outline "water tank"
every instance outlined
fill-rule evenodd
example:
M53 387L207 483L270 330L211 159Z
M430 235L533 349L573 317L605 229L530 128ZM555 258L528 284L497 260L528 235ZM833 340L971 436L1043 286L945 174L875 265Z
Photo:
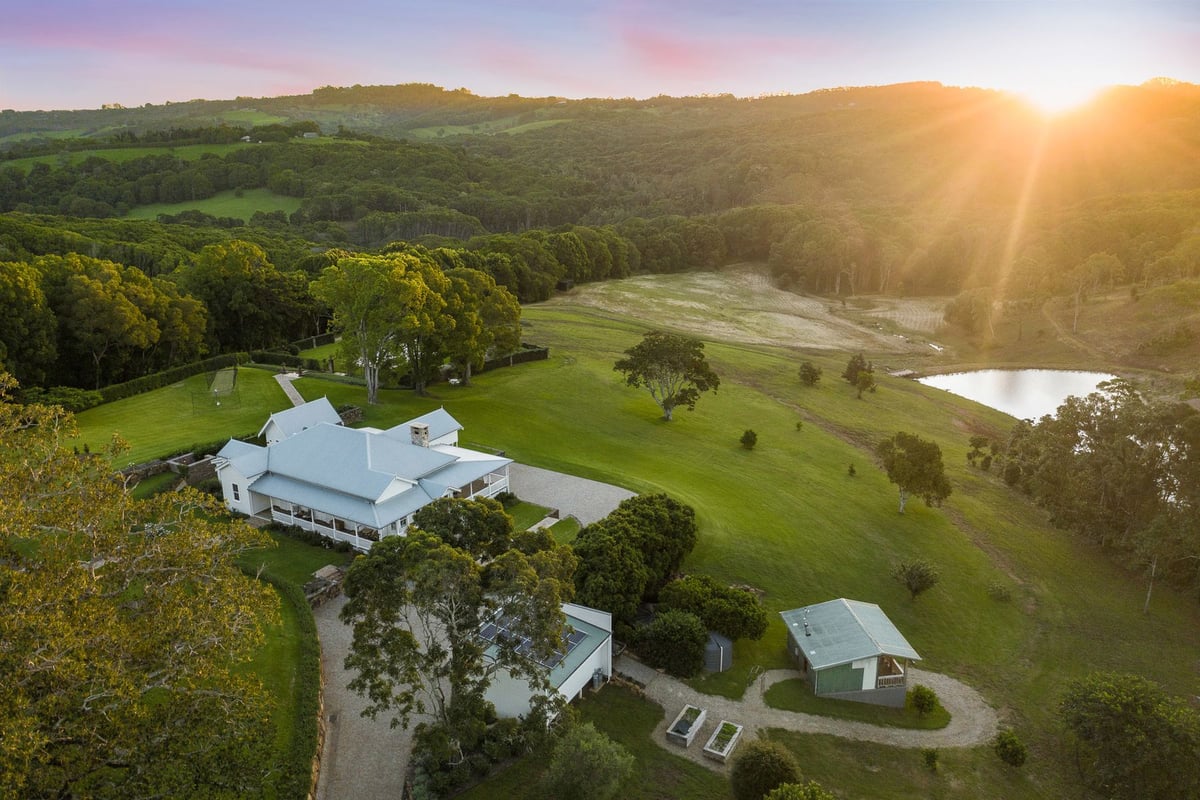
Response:
M732 664L732 654L733 644L731 640L721 634L710 631L705 651L704 666L705 670L713 672L722 672L728 670Z

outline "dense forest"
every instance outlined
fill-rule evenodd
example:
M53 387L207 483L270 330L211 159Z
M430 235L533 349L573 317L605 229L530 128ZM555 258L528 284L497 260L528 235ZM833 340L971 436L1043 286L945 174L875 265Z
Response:
M351 253L419 252L447 269L478 269L523 302L543 301L558 287L633 274L709 269L740 261L764 262L779 285L800 292L846 296L861 293L957 295L946 318L972 333L989 328L1008 302L1052 296L1079 298L1117 284L1150 287L1200 275L1200 86L1156 82L1113 89L1083 110L1048 122L1006 94L922 83L745 99L728 96L608 100L490 98L424 85L317 89L312 95L67 112L0 112L0 294L17 312L0 327L0 359L27 385L95 386L219 352L275 346L325 329L331 313L308 289L321 271ZM295 212L254 210L240 218L190 210L160 214L157 221L128 219L132 209L262 191L299 203ZM232 324L214 274L239 274L249 313ZM97 332L84 334L78 323L84 299L105 314L86 312Z

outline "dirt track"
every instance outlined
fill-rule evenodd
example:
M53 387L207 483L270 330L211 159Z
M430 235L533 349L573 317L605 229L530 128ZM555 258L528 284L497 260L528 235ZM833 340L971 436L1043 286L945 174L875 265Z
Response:
M884 318L910 331L907 337L853 323L841 316L842 308L834 301L791 293L773 287L761 266L736 265L720 271L665 275L652 275L585 285L549 300L546 305L569 305L590 307L647 320L659 320L670 327L714 338L746 343L837 350L858 349L873 352L928 352L926 338L941 322L941 301L922 298L913 300L894 298L878 299L876 308L858 309L858 315Z

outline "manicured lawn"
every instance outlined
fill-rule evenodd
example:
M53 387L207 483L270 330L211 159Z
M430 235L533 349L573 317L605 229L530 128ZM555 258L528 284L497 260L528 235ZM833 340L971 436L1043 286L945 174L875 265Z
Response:
M555 540L560 544L571 544L575 539L581 528L579 523L574 517L568 517L561 520L550 527L550 531Z
M780 709L863 722L881 726L927 730L944 728L950 722L951 714L939 705L932 713L922 716L909 704L904 708L894 708L820 697L813 694L811 686L800 678L774 683L763 696L767 706Z
M177 203L161 203L139 206L129 211L128 218L154 220L161 214L174 215L187 210L195 210L218 217L237 218L247 222L256 211L268 212L281 211L290 214L299 209L302 199L275 194L266 188L242 190L240 197L234 190L220 192L207 199Z
M513 518L515 531L523 531L529 528L546 517L549 511L547 507L528 502L520 501L506 508L507 513Z
M170 490L182 477L172 472L165 472L144 479L131 489L132 496L138 499L146 499L162 492Z
M276 547L250 551L239 557L239 565L253 574L261 568L282 579L301 587L312 578L312 574L322 567L331 564L345 567L351 560L353 555L306 544L286 535L271 531L268 535L276 542Z
M94 452L105 446L114 433L118 433L130 444L130 451L121 456L119 466L140 462L185 448L192 444L209 442L258 431L270 413L290 407L289 402L270 371L243 367L238 370L237 388L234 395L223 400L222 405L216 406L208 396L207 376L203 374L194 376L174 385L86 410L77 415L81 446L86 443Z
M617 796L623 800L676 800L683 797L692 800L727 800L729 793L728 781L725 777L671 753L651 740L651 734L664 715L661 707L634 694L627 689L610 684L578 705L581 721L592 723L601 731L625 747L636 759L635 773L621 786ZM532 756L519 761L495 778L460 795L465 800L509 800L513 798L541 798L535 787L542 771L543 761Z

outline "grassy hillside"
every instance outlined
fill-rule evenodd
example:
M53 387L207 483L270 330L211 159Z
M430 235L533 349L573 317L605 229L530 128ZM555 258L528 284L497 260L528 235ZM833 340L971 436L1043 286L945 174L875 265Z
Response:
M772 612L843 595L880 604L924 657L923 667L955 675L979 689L1031 746L1031 762L1017 775L1002 771L989 748L945 755L936 794L945 798L1063 796L1075 791L1074 776L1060 744L1054 707L1066 681L1094 670L1128 670L1148 675L1178 693L1194 692L1194 675L1184 668L1200 650L1200 611L1193 600L1158 591L1150 615L1140 614L1145 584L1114 566L1103 553L1047 526L1041 514L992 475L967 468L964 456L970 434L1005 431L1012 422L1002 414L912 382L882 376L879 391L857 401L851 388L837 378L848 354L826 351L810 353L765 345L710 342L706 351L723 380L719 392L665 424L647 393L626 388L611 367L620 352L637 341L648 323L594 309L558 305L525 310L526 338L551 347L550 360L478 375L471 387L436 386L434 397L418 398L407 392L384 392L384 404L367 409L367 425L389 425L442 404L465 424L464 441L500 447L519 461L605 480L640 491L665 491L696 507L702 536L684 568L760 588ZM93 441L119 423L139 454L258 427L266 414L285 405L266 373L243 369L238 381L244 396L236 416L188 415L182 385L83 413L79 418ZM784 740L807 762L822 760L808 775L856 796L908 798L933 792L914 753L792 734ZM939 442L955 492L941 510L914 503L903 517L896 513L896 492L871 457L875 441L904 429ZM733 672L697 682L700 689L738 696L754 666L784 667L784 630L777 616L761 643L738 642ZM896 559L926 557L942 570L942 583L915 602L887 574ZM363 389L307 377L296 384L307 399L327 395L333 403L363 402ZM795 371L805 357L824 367L825 378L817 388L802 388ZM758 432L758 447L746 452L737 442L746 427ZM991 583L1009 588L1011 601L992 600ZM884 768L863 771L863 759Z

